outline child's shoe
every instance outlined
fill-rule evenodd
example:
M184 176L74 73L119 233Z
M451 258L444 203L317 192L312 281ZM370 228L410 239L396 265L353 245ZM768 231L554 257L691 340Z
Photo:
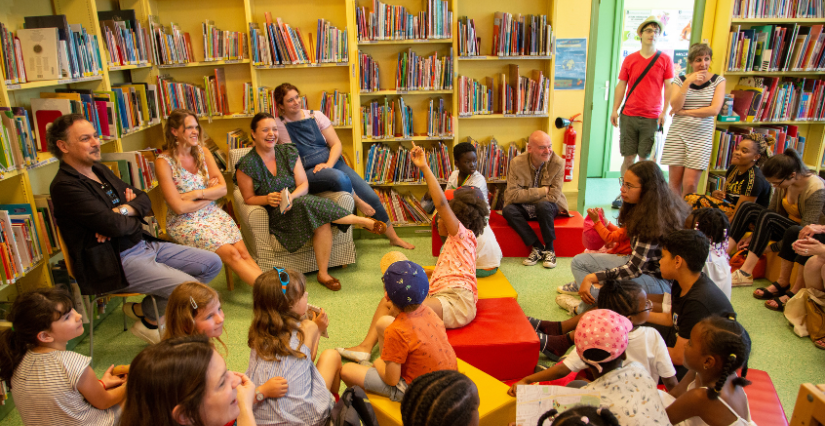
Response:
M732 273L731 278L731 283L732 287L750 286L753 285L754 279L752 275L747 275L740 270L742 269L738 269Z
M557 287L557 292L561 294L574 295L578 295L578 286L575 281L571 281L571 282L566 284L562 286Z
M575 297L571 295L561 294L556 297L556 302L560 307L568 312L568 315L572 316L576 314L576 308L580 305L580 300Z

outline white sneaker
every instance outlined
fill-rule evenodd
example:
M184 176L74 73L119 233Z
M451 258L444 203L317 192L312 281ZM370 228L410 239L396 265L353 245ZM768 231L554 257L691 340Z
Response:
M155 344L160 342L160 333L158 329L150 329L145 326L141 321L136 321L130 329L131 333L142 340L150 344Z
M543 264L542 264L544 268L549 268L551 269L556 267L556 256L554 251L553 250L543 251L543 259L544 257Z
M542 259L542 251L541 251L535 247L532 247L530 255L521 263L526 266L530 266L537 265L538 261Z
M573 296L565 294L559 294L555 300L559 307L567 311L568 315L572 316L576 314L576 308L580 305L581 301L577 298Z
M754 280L753 276L746 276L741 272L742 271L738 269L732 273L732 287L752 286Z

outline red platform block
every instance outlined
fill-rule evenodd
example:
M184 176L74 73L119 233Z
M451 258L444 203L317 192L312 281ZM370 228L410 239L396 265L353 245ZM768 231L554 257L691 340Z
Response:
M759 426L788 426L788 421L783 407L772 382L767 372L761 370L749 369L746 378L752 382L752 384L743 388L747 396L752 420Z
M520 379L533 373L539 357L539 339L516 300L511 298L480 299L477 304L477 317L468 325L458 329L447 329L447 336L455 351L457 357L499 380Z
M578 212L570 212L573 217L557 217L554 222L556 237L554 247L557 257L571 257L584 252L584 246L582 240L583 225L584 219ZM528 257L531 249L525 245L517 233L509 226L504 218L495 211L491 211L489 223L491 228L495 234L504 257ZM433 221L432 228L432 253L436 258L440 253L442 242L437 230L437 225ZM540 240L544 244L537 220L528 222Z

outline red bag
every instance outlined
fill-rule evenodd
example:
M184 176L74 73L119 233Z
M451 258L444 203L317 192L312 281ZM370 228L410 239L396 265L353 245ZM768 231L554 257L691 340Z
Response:
M730 259L731 272L738 270L744 263L748 253L748 249L744 249L735 253ZM759 260L752 273L753 278L763 278L765 275L767 263L767 258L763 254L759 259Z
M585 248L592 251L600 250L605 244L604 240L600 236L595 228L594 223L590 218L589 215L585 215L583 226L582 241ZM605 218L603 209L598 209L600 220L603 224L607 223Z

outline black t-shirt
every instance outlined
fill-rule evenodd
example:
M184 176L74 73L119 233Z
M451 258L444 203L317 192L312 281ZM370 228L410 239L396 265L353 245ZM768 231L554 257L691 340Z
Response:
M681 296L682 290L678 282L674 281L672 288L672 310L673 326L679 337L689 339L693 327L704 319L714 314L722 314L735 312L727 297L706 274L702 273L700 277L685 296Z
M767 207L769 203L771 194L771 187L763 175L758 166L753 166L746 173L738 174L736 166L732 166L727 170L726 177L726 200L735 205L738 201L740 196L756 197L755 203Z

